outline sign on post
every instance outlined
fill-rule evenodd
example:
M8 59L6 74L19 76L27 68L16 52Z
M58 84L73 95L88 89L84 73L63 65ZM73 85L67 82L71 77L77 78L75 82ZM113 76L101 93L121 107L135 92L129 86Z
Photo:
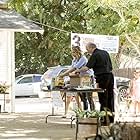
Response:
M52 97L52 103L53 107L63 107L63 102L62 97L60 91L51 91Z
M71 46L80 46L82 51L84 52L82 53L86 52L86 50L85 45L86 47L87 43L91 42L96 44L97 48L104 50L105 50L110 53L118 53L119 45L119 36L102 35L86 34L85 34L71 33Z

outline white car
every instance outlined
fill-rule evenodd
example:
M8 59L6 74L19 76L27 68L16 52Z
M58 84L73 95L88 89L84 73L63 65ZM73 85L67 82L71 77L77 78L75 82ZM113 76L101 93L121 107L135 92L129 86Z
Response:
M53 67L48 68L48 69L43 75L41 79L42 79L41 82L41 86L40 84L41 91L48 91L46 90L51 89L52 81L52 79L57 77L62 73L69 69L70 66L59 66L61 65ZM65 76L64 79L64 83L67 83L69 80L70 82L70 80L69 76Z
M35 96L37 95L38 97L38 92L40 91L40 87L41 79L42 75L40 74L24 74L26 75L21 75L17 77L16 76L15 87L15 96Z

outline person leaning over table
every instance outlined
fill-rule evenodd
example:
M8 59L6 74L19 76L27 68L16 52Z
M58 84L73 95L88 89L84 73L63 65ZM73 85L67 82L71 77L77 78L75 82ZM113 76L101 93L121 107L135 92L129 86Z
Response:
M114 112L114 95L113 91L114 83L114 77L112 73L112 63L109 55L108 52L97 48L95 44L91 42L89 42L86 46L86 48L87 52L91 54L91 55L86 65L87 66L85 66L81 68L76 70L75 73L78 73L82 71L85 71L92 68L94 72L95 78L99 88L105 89L105 92L103 93L99 93L98 91L98 95L100 106L100 110L104 110L104 108L108 108L111 112ZM114 117L112 116L110 116L109 119L112 124L114 121ZM106 120L102 123L106 124L107 123Z
M73 72L78 68L82 68L81 67L86 65L88 60L87 59L84 55L83 56L81 50L79 46L73 46L71 50L71 51L73 58L71 66L68 70L61 74L60 77L63 77L68 75ZM78 94L80 97L83 103L83 109L86 110L88 109L88 105L87 98L88 100L90 105L90 109L93 110L94 108L94 103L92 99L92 93L90 93L89 92L88 97L86 93L78 93ZM70 96L67 100L66 110L68 111L68 107L70 103L71 99ZM92 70L90 70L86 72L82 72L79 74L92 74ZM81 105L80 104L78 101L78 98L76 98L77 104ZM80 105L79 107L81 109L82 109Z

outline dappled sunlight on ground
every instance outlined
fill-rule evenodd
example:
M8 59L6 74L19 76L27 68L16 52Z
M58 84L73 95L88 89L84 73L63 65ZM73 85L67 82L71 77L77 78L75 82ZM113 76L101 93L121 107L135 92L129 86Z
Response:
M26 139L27 140L71 140L75 139L74 136L75 130L74 126L72 129L70 126L70 119L63 119L60 117L49 117L48 119L48 123L45 123L45 119L47 114L43 113L18 113L16 114L0 114L0 139L22 140Z

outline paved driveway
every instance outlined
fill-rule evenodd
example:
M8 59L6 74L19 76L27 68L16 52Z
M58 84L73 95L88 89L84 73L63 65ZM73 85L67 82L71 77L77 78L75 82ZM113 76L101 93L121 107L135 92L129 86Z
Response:
M49 112L51 107L51 102L50 98L46 98L42 99L33 97L22 97L20 98L16 98L15 101L15 112Z
M0 139L5 140L47 140L74 140L75 138L75 130L74 126L72 129L70 126L70 119L66 119L59 117L50 117L48 118L48 122L46 125L45 121L46 113L16 113L12 114L0 114Z

